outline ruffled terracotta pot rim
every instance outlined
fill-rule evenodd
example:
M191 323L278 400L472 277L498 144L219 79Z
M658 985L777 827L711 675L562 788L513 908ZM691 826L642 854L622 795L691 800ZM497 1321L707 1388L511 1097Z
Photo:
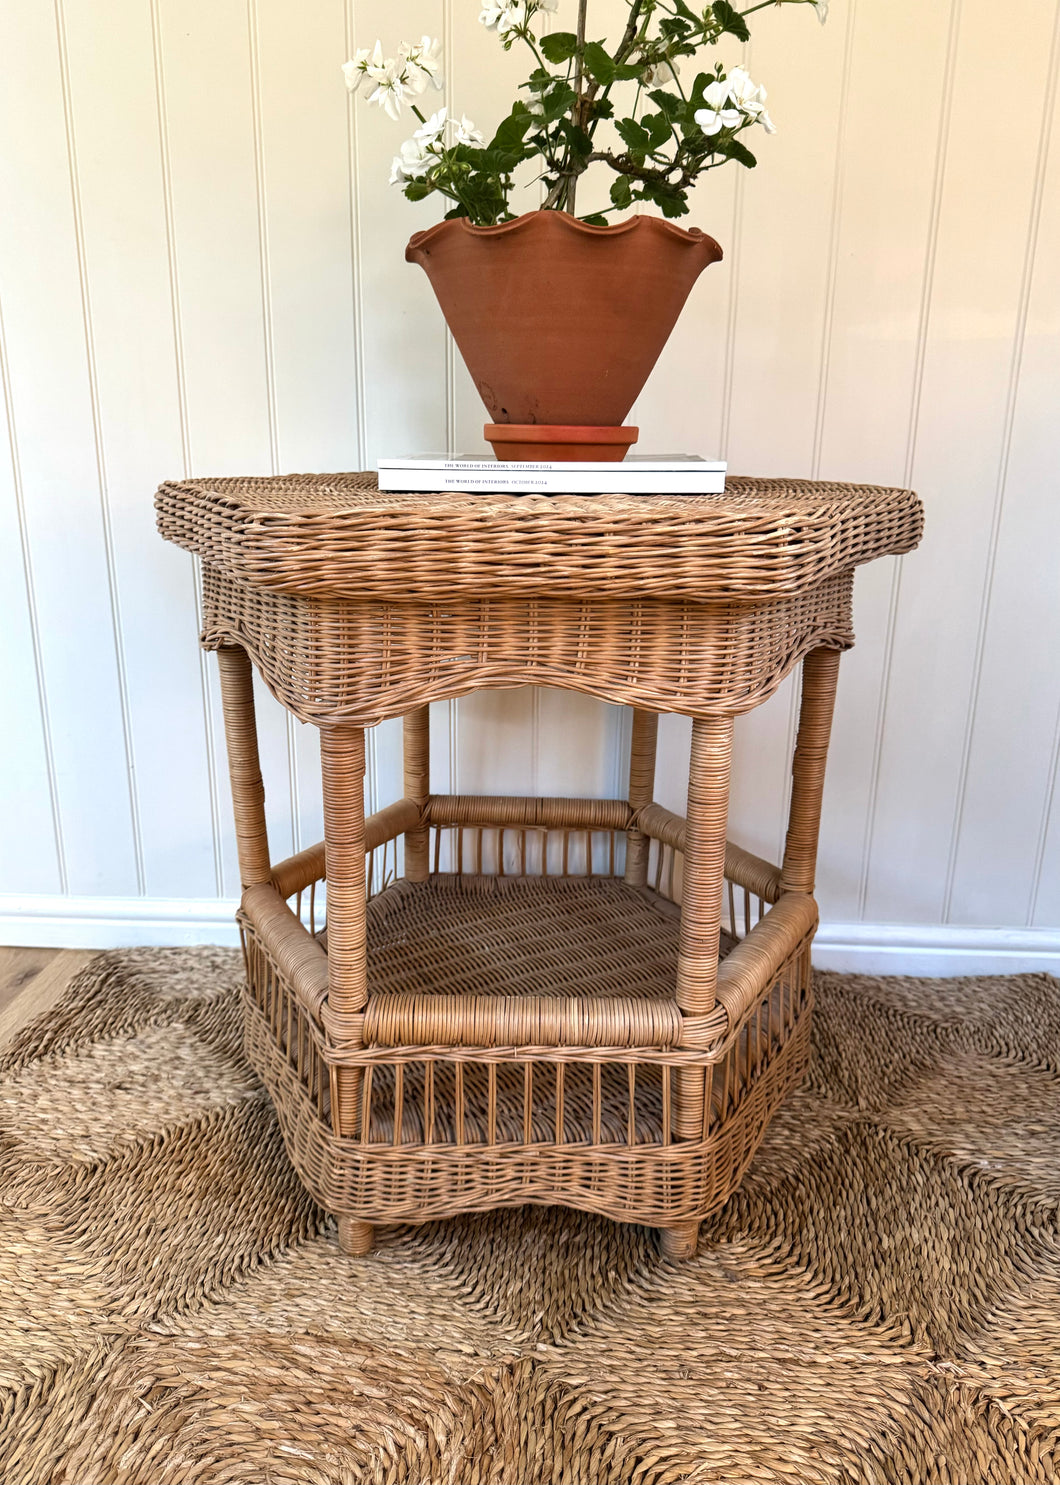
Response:
M587 223L565 212L550 210L536 209L505 222L488 225L474 225L466 218L449 218L413 235L408 242L405 255L408 262L417 261L417 252L440 235L451 234L455 227L476 238L496 237L536 230L532 224L538 221L558 223L561 230L598 238L614 238L633 232L654 232L691 245L712 245L716 252L715 261L721 260L723 254L720 245L708 234L696 227L684 228L667 219L653 216L635 215L619 223L600 225ZM556 230L550 226L545 230Z

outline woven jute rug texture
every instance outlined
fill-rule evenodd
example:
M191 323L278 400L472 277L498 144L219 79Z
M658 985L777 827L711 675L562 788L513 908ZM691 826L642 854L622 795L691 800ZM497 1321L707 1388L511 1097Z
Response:
M819 976L811 1075L779 1115L740 1190L702 1232L698 1258L678 1265L660 1259L655 1233L557 1209L523 1209L384 1233L369 1259L341 1256L332 1224L302 1191L288 1164L269 1103L241 1055L238 955L222 950L138 950L102 955L86 967L59 1006L18 1032L0 1054L0 1480L6 1485L188 1485L192 1482L423 1482L595 1485L599 1482L938 1482L943 1485L1057 1480L1060 1471L1060 984L1044 975L938 981Z

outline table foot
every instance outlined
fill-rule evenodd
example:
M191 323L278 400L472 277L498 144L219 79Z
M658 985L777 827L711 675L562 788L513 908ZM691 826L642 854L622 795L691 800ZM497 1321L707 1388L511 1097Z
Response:
M695 1256L700 1225L698 1221L687 1221L660 1230L660 1251L663 1256L673 1260L690 1258Z
M338 1238L341 1251L348 1256L363 1256L371 1251L374 1241L374 1228L371 1224L346 1215L341 1215L337 1217L338 1225Z

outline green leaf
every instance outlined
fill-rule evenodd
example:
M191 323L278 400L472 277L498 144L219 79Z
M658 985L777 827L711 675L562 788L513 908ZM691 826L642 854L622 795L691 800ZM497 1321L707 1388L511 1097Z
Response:
M614 205L622 210L632 205L632 188L630 179L626 176L619 175L612 183L610 190L610 197Z
M651 146L651 137L648 130L631 118L617 120L615 126L621 138L631 152L642 155L646 153ZM667 135L671 131L667 125Z
M637 199L648 200L659 206L664 216L670 218L688 214L687 192L665 182L659 181L645 181L635 195Z
M688 214L689 210L684 192L672 197L664 197L660 204L665 218L675 218Z
M561 118L568 113L577 96L574 89L564 82L553 86L543 98L544 114L538 116L539 121L546 123L552 123Z
M434 192L435 187L425 180L415 179L407 182L404 187L404 196L411 201L421 201Z
M577 53L577 36L570 32L554 32L541 37L538 44L541 52L549 62L558 65L570 59Z
M728 158L735 160L748 168L754 168L757 163L757 159L745 145L734 137L729 139L723 139L716 144L714 152Z
M715 19L720 25L723 32L734 35L738 39L742 41L749 41L749 31L743 18L727 0L713 0L712 8Z
M649 135L649 147L652 152L656 151L672 137L672 124L665 114L659 113L643 116L640 122Z
M702 20L689 7L684 0L672 0L675 10L698 29L702 27Z
M573 156L585 158L592 152L592 141L584 130L576 126L569 119L564 119L558 122L557 131L566 142Z
M648 95L670 122L681 118L685 114L686 107L684 100L663 90L654 90Z
M705 107L705 89L716 80L715 73L700 73L696 77L688 95L690 108L694 111Z
M519 150L533 121L533 116L524 103L517 102L508 116L501 121L490 144L489 149Z
M599 42L590 42L585 44L583 55L583 64L586 72L602 85L606 86L614 81L618 70L615 62Z
M659 26L660 32L667 40L681 42L691 34L691 28L684 20L676 17L670 17L661 21Z
M467 218L469 214L465 206L459 203L445 214L444 220L450 220L460 218Z
M583 223L595 226L608 226L609 224L606 216L602 213L594 213L596 214L587 215L580 218Z

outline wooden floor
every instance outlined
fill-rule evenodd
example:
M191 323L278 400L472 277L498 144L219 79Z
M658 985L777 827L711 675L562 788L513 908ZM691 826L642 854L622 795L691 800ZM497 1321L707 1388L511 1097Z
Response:
M64 950L45 948L20 948L0 947L0 1041L40 1011L46 1009L57 1001L76 972L93 957L94 950Z

